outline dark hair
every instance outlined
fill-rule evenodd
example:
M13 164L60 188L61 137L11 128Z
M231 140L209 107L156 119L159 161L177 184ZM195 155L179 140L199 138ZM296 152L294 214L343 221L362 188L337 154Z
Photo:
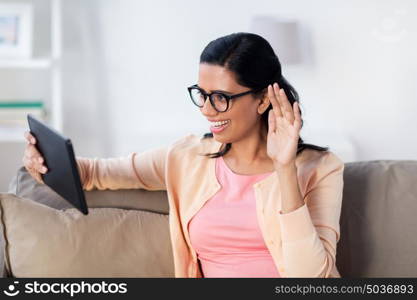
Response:
M282 74L281 65L279 60L273 49L267 40L256 34L243 32L239 32L218 38L210 42L204 49L200 56L200 63L204 63L221 66L226 68L234 73L239 84L254 90L263 89L255 95L257 96L264 95L267 91L267 86L276 82L284 89L288 99L292 106L295 101L299 102L299 96L297 92L285 78ZM329 147L322 147L310 144L305 144L301 137L298 139L297 155L308 148L320 151L327 151ZM227 143L223 150L218 152L204 154L210 158L214 158L225 155L231 148L231 143ZM268 114L272 107L271 103L267 109L261 116L261 121L266 128L268 128ZM205 133L202 139L209 138L213 138L213 133Z

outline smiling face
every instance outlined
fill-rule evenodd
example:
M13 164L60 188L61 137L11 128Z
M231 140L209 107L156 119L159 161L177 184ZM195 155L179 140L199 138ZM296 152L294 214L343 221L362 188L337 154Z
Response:
M230 99L229 108L226 112L217 112L212 106L208 98L200 110L207 120L214 138L221 143L233 143L253 135L261 135L261 115L267 108L270 102L266 99L256 98L254 94L248 94L231 100ZM199 68L199 73L198 86L207 93L215 91L221 91L228 95L232 95L242 93L251 89L237 83L234 73L226 68L221 66L202 63ZM227 123L219 128L216 128L212 122L216 121L227 121Z

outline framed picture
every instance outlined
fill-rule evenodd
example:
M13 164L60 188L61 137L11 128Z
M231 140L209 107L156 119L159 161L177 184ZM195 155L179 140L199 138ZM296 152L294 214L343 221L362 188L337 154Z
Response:
M32 55L32 30L33 22L32 24L33 17L32 6L27 3L12 4L10 3L2 3L0 6L0 59L5 59L10 58L19 59L30 58Z

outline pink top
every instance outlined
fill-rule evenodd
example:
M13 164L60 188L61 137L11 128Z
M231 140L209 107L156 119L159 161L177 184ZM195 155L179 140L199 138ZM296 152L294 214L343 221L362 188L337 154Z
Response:
M252 185L268 176L274 172L252 175L243 175L235 174L226 164L222 156L216 159L216 177L223 188L210 199L203 206L191 220L189 224L189 231L191 243L201 263L203 277L280 277L270 253L265 244L258 222L256 211L256 203L254 191Z

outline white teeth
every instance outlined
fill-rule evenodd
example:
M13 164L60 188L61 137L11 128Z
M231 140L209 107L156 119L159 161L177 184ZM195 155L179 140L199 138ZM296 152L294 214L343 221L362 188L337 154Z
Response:
M229 122L229 120L225 120L227 121L212 122L210 122L213 126L217 126L217 127L225 124Z

